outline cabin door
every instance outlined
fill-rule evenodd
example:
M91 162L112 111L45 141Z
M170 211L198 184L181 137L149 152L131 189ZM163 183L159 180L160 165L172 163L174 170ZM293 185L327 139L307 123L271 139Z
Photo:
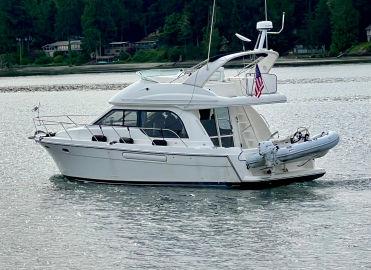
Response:
M231 126L230 116L228 108L216 108L214 109L210 109L200 110L200 120L205 129L213 143L217 147L234 147L233 135L232 124Z

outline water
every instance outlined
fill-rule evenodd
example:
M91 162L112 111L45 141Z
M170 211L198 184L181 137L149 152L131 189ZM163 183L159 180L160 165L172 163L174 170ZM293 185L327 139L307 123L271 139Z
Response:
M258 108L270 123L272 131L279 130L282 136L292 133L299 125L309 127L313 134L330 129L340 132L341 143L317 163L328 171L325 176L313 182L295 184L283 187L254 191L211 188L132 187L89 184L69 182L59 175L56 167L45 151L26 138L33 132L31 107L41 101L43 114L97 114L106 108L108 99L117 91L102 91L105 85L121 85L133 79L133 74L112 74L20 77L0 79L0 89L9 89L0 93L0 135L1 139L0 168L0 269L272 269L371 269L371 187L370 126L371 64L310 67L280 68L275 69L279 79L279 90L288 96L289 103L263 106ZM80 91L44 91L65 84L76 86ZM20 91L13 94L10 89Z

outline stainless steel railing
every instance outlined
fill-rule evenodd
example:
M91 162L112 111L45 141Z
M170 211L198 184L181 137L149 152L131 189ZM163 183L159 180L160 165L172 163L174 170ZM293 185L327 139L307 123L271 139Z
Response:
M51 127L58 128L62 128L68 136L70 140L74 139L72 134L68 130L69 128L74 127L83 127L90 133L92 137L96 137L98 135L93 133L92 127L99 127L103 135L102 128L111 129L117 136L119 141L122 137L119 132L119 128L127 129L131 139L131 132L135 130L140 130L152 144L156 138L161 138L165 139L165 136L156 136L156 137L148 135L148 131L159 131L161 135L165 132L169 132L175 136L175 138L169 138L179 140L186 147L188 147L187 143L173 130L169 129L161 128L133 127L104 126L87 124L78 122L73 119L75 117L91 117L91 115L56 115L54 116L38 116L33 118L33 121L35 129L35 133L42 132L49 136L51 134L53 134ZM122 142L125 143L125 141Z

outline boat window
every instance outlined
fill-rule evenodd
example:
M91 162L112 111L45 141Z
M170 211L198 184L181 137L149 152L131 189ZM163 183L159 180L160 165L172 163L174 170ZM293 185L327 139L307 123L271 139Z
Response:
M217 136L217 131L215 119L215 115L213 111L209 109L204 109L206 110L200 110L200 120L206 131L210 137L215 136Z
M138 111L129 110L124 112L123 126L128 127L137 127L138 125Z
M154 137L175 138L179 137L182 138L188 138L188 136L184 126L181 120L177 115L172 112L168 111L141 111L141 123L142 123L141 127L143 127L148 136Z
M228 108L217 108L213 109L200 110L200 120L205 129L214 145L218 147L220 146L225 147L234 147L233 136L233 132L229 114Z
M143 132L145 132L148 136L152 137L175 138L189 138L183 123L179 116L172 112L168 111L161 111L127 110L121 110L115 109L108 113L95 123L97 125L114 126L137 127L141 127Z
M97 125L116 126L122 126L123 122L123 110L112 110L107 114L95 123Z

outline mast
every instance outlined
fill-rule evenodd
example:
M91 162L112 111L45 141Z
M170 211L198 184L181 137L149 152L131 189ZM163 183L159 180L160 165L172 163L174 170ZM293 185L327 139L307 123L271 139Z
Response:
M216 0L214 0L213 3L212 15L211 22L210 36L209 39L208 52L207 63L209 62L210 58L211 45L212 39L213 28L214 20L215 6Z

